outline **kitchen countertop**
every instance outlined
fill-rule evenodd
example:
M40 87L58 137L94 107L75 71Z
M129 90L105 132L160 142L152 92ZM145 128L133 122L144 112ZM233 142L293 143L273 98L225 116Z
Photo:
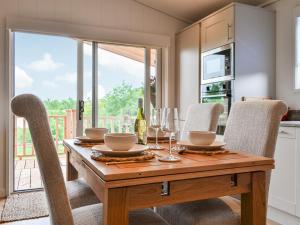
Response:
M280 124L280 126L285 127L300 127L300 121L282 121Z

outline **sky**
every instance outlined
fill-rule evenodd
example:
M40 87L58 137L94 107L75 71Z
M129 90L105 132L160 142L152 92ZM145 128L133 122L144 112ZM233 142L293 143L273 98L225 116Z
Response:
M77 43L74 39L56 36L43 35L17 32L15 34L15 94L30 93L37 95L42 99L57 99L76 98L77 78ZM123 81L135 87L141 87L144 82L144 64L128 58L100 49L98 50L98 94L99 98L103 97L115 87L121 85ZM92 83L92 50L90 45L84 43L84 99L91 97Z

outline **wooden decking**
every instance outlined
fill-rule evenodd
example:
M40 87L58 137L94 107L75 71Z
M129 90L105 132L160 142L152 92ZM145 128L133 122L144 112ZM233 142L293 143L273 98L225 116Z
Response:
M32 158L24 158L21 160L16 160L15 163L15 190L17 191L31 189L42 188L43 186L41 179L37 161L35 157L30 157ZM60 155L59 157L64 177L66 176L66 156L64 155Z

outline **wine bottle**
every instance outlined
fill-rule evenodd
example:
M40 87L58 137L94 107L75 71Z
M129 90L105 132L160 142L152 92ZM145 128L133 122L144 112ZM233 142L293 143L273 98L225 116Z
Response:
M143 106L143 100L144 99L140 98L138 100L138 109L137 116L135 122L135 133L137 137L137 143L140 144L146 145L147 143L147 125L144 113Z

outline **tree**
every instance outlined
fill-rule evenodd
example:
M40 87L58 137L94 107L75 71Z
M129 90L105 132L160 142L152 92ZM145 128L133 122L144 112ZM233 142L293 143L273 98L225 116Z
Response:
M130 85L123 82L120 86L113 88L113 90L106 95L101 101L100 99L100 112L102 115L106 115L117 116L121 115L125 112L129 111L130 112L137 111L137 106L138 98L143 97L144 95L144 91L143 87L138 88L134 88Z

